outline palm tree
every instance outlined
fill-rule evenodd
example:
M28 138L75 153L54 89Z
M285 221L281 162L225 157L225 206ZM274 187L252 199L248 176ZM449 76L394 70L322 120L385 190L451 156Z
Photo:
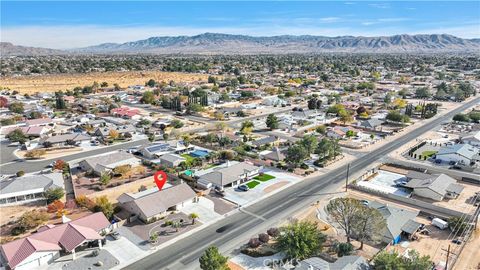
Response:
M195 213L191 213L189 216L192 220L192 225L194 225L197 218L199 218L199 215Z
M173 221L171 225L173 229L174 227L175 229L175 231L178 232L181 225L182 224L178 221Z

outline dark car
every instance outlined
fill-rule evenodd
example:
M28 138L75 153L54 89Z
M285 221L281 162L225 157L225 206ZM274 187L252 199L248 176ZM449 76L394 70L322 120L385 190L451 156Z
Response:
M238 189L241 191L245 191L245 192L249 190L249 187L245 185L241 185L237 187L239 188Z
M452 240L452 243L459 245L462 244L463 241L461 239L457 238L457 239Z
M109 235L115 240L117 240L121 238L121 235L117 232L113 232Z

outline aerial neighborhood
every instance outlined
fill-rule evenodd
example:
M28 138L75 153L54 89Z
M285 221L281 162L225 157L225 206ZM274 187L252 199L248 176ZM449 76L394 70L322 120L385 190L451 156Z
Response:
M267 37L206 33L194 36L158 37L124 43L106 43L97 46L64 50L1 44L0 107L0 270L169 269L244 270L365 270L369 269L444 270L480 269L480 87L479 39L463 39L448 35L398 35L389 37L284 35ZM326 24L338 20L331 16L313 20ZM363 26L395 22L384 18ZM219 25L234 18L211 18ZM382 8L372 2L370 8ZM341 5L361 5L357 2Z

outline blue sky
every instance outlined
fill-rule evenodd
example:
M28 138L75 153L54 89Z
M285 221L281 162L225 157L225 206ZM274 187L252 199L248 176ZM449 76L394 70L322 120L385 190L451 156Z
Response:
M109 42L123 42L137 40L155 36L193 35L208 32L255 35L253 36L292 35L310 35L339 36L343 35L368 36L428 33L445 33L467 38L480 38L480 1L462 2L410 1L370 2L365 1L305 2L296 1L244 2L199 2L136 2L116 1L100 2L86 1L82 2L64 1L47 2L1 1L1 40L20 45L56 48L73 48Z

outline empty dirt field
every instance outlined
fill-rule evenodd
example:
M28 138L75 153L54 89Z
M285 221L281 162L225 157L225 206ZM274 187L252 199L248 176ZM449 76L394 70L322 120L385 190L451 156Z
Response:
M190 82L202 80L206 82L208 75L202 74L171 72L151 71L130 71L126 72L104 72L80 74L43 75L38 75L10 77L1 77L0 86L19 91L21 93L33 94L37 92L53 92L61 90L71 90L78 86L82 87L88 85L92 85L96 80L99 84L106 81L111 87L115 83L119 84L121 88L133 85L144 85L149 79L153 79L159 82L163 81L168 82L172 80L176 82Z

